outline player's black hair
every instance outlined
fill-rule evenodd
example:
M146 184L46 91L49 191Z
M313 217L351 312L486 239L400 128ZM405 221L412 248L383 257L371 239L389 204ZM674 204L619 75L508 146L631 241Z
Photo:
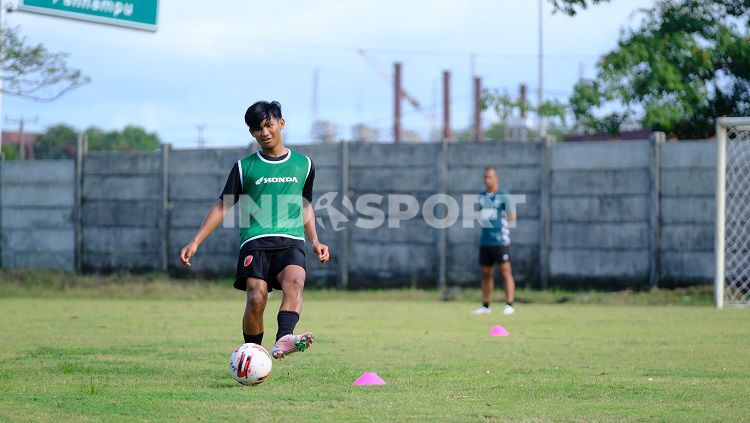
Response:
M493 171L497 174L499 175L499 172L493 166L489 166L489 165L484 168L485 172L489 171Z
M267 119L274 118L278 120L282 118L281 106L279 102L275 101L267 102L269 101L258 101L250 106L246 111L244 117L245 122L251 131L260 130L262 123Z

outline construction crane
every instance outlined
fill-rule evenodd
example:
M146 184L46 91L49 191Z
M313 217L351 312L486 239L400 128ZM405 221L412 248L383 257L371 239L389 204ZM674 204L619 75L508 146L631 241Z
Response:
M357 49L358 53L362 59L366 61L377 72L381 78L387 82L388 84L393 85L394 81L392 79L391 75L384 71L367 53L364 49ZM412 96L402 88L401 91L401 96L405 99L417 110L421 110L420 103Z

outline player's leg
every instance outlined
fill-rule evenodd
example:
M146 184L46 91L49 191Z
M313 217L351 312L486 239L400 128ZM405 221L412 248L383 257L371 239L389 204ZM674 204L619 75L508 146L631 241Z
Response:
M266 305L268 294L268 287L265 280L257 278L247 278L246 282L247 298L245 311L243 317L243 334L246 343L255 343L260 345L262 341L264 331L263 320L263 315Z
M303 267L296 265L288 265L279 273L277 278L282 289L283 297L278 316L278 326L277 339L272 352L273 357L280 360L292 353L305 350L312 345L314 338L313 334L309 332L299 335L294 335L293 331L299 319L303 301L302 296L306 274Z
M272 351L273 358L281 359L292 353L305 350L312 345L314 338L313 334L308 332L298 335L293 334L295 326L299 320L303 302L303 293L306 275L304 251L297 247L285 249L272 257L272 270L281 269L277 274L276 279L283 293L282 303L277 317L278 325L277 340Z
M492 294L494 290L494 265L488 266L481 266L482 286L482 297L483 305L489 308L490 303Z
M278 330L276 338L277 340L283 336L292 333L299 319L303 303L303 292L306 275L305 269L297 265L288 265L278 274L277 278L282 289L283 295L282 301L280 307L279 316L286 315L294 316L292 319L282 322L280 317Z
M503 280L506 299L506 304L504 308L504 314L512 314L514 311L513 305L515 296L515 282L513 278L512 273L511 262L508 260L500 264L500 270L501 276Z
M471 313L476 314L486 314L491 313L490 305L491 297L494 287L494 265L497 261L495 248L488 246L479 246L479 263L481 276L482 298L482 306Z
M490 304L492 293L494 289L494 265L480 265L481 273L482 302L482 306L472 312L475 314L486 314L491 312Z

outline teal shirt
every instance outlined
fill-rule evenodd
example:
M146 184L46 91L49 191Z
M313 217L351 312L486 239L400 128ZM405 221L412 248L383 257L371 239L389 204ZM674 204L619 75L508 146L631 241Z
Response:
M509 213L515 213L515 205L512 199L510 192L502 188L496 193L490 193L483 191L480 195L479 199L481 207L480 214L480 223L481 227L480 242L480 246L505 246L510 245L509 226L507 219Z

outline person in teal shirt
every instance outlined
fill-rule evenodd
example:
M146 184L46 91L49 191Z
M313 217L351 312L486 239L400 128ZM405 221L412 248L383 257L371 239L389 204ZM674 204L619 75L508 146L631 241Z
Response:
M473 311L473 314L488 314L492 311L490 306L491 298L494 287L494 272L496 265L499 269L504 283L506 302L503 310L503 314L511 314L515 311L513 306L515 290L515 282L512 275L510 256L510 239L509 222L513 222L516 218L515 204L509 191L499 187L499 180L497 171L492 167L487 166L484 172L484 179L486 190L480 193L479 201L481 206L480 217L481 230L479 252L479 261L482 279L481 281L483 301L481 307Z

